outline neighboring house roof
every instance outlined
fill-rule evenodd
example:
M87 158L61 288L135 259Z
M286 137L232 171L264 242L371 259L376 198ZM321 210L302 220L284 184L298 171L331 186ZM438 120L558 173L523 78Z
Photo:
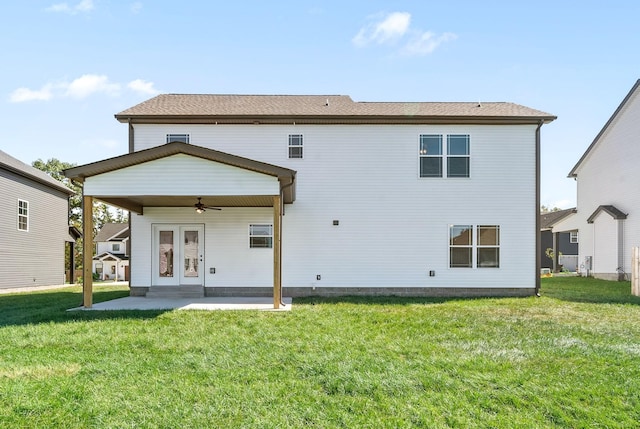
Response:
M36 168L26 164L0 150L0 169L4 169L34 181L70 195L74 194L74 192L59 181L54 179L44 172Z
M556 211L543 213L540 214L540 226L541 230L547 230L551 229L554 225L571 214L575 213L577 212L576 208L572 208L568 209Z
M580 166L594 148L597 145L601 138L609 128L615 120L620 112L624 109L625 106L637 91L640 91L640 79L636 81L636 82L632 88L612 115L601 130L576 164L572 169L568 175L568 177L577 177L577 171Z
M587 220L587 223L593 223L598 215L603 211L611 216L612 218L617 220L622 219L626 219L628 215L623 212L614 206L612 205L600 205L594 212Z
M554 115L513 103L500 102L355 102L347 95L232 95L210 94L161 94L115 115L116 119L123 123L133 122L236 123L290 123L293 119L300 123L399 123L457 122L474 123L529 123L550 122L556 119Z
M94 256L92 259L98 261L124 261L129 260L129 257L125 255L118 255L108 252L104 252L99 255Z
M105 223L102 227L96 236L94 240L96 242L119 241L129 237L129 228L128 224L122 223Z

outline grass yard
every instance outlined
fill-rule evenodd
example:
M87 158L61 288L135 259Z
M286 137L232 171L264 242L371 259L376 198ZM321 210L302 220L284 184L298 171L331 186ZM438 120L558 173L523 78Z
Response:
M630 296L630 284L579 278L543 278L541 298L474 299L438 299L360 298L295 300L293 312L219 311L65 312L81 302L80 288L0 296L0 427L5 428L302 428L446 428L450 427L535 428L638 427L640 420L640 299ZM95 302L126 295L127 290L102 287L95 293Z

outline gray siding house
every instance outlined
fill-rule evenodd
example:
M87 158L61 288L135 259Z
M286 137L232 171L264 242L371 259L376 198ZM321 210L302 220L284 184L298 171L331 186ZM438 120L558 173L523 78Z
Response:
M0 197L2 201L0 205L0 289L19 287L40 286L63 284L65 280L65 244L74 240L69 234L68 217L68 197L74 193L60 182L53 179L45 173L14 158L0 150Z

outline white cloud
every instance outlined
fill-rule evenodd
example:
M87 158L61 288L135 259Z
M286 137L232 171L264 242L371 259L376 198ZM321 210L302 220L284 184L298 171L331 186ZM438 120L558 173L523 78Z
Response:
M132 81L127 84L127 87L133 91L143 94L151 95L155 95L160 92L154 88L154 83L145 81L141 79L137 79Z
M22 87L15 90L11 93L10 98L10 102L17 103L31 101L46 101L52 98L53 95L51 89L51 85L47 84L39 90L33 90L26 88Z
M83 12L89 12L95 8L93 0L82 0L74 6L70 6L67 2L52 5L45 10L53 12L58 12L67 13L73 15Z
M378 44L391 43L401 38L407 31L409 27L411 19L411 14L406 12L394 12L384 16L377 15L375 18L382 18L368 24L364 27L360 29L357 35L351 40L355 45L360 47L365 46L373 42Z
M423 33L419 33L404 46L401 52L406 55L426 55L431 53L442 44L456 39L457 35L450 33L445 33L438 35L428 31Z
M133 14L136 14L140 12L143 6L142 2L138 1L136 1L130 5L130 9Z
M95 93L104 93L108 95L119 95L120 84L114 83L110 83L108 77L104 75L86 74L68 84L61 85L66 87L65 95L70 97L79 99L84 98Z
M379 14L369 18L373 21L361 28L357 34L352 39L352 43L358 47L364 47L373 43L378 44L397 45L401 43L400 54L407 56L421 56L430 54L442 44L457 39L457 34L446 32L438 35L430 31L425 32L420 30L410 28L411 20L411 14L407 12L395 12L385 15Z
M127 89L134 93L145 95L155 95L160 92L154 87L154 83L140 79L133 80L126 84L122 84L110 81L107 75L90 74L86 74L77 78L72 81L52 82L47 83L39 89L35 90L24 87L17 88L9 96L9 102L16 103L34 101L47 101L56 98L62 98L83 99L96 94L102 94L113 97L120 96L123 88Z

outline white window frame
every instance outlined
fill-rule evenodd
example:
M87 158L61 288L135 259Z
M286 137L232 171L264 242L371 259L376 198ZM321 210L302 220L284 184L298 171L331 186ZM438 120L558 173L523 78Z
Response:
M29 232L29 201L20 199L18 199L17 214L17 229L20 231ZM24 227L21 226L24 224Z
M424 178L442 178L444 173L444 166L443 143L443 138L442 134L420 134L419 139L419 177ZM423 175L422 168L422 159L440 159L440 168L439 175ZM427 148L423 145L423 141L427 138L439 138L439 153L428 153Z
M579 242L579 235L578 231L571 231L570 234L570 240L569 240L571 244L578 244Z
M254 224L249 224L249 248L256 248L269 249L273 248L273 224L259 223ZM258 238L260 239L267 238L266 245L255 245L260 240L253 240ZM260 231L267 227L266 233Z
M449 268L452 269L456 269L460 268L464 269L473 268L475 264L474 257L474 242L475 244L474 235L474 226L470 224L449 224L448 240ZM456 266L452 266L453 261L451 256L454 249L466 249L470 252L469 265L467 266L458 265ZM470 243L464 244L454 244L454 237L456 237L452 235L454 228L468 230L469 238Z
M303 141L304 139L303 134L288 134L288 159L304 159L304 152ZM294 154L295 150L299 150L299 154Z
M431 179L438 178L459 179L470 178L471 162L471 135L467 133L426 133L419 134L418 143L418 151L419 155L418 162L418 175L420 178ZM423 175L422 168L422 158L440 158L440 175ZM452 176L449 169L450 160L467 158L467 168L466 175L458 175ZM460 137L466 137L466 153L462 154L453 154L451 147L451 137L455 138ZM428 137L431 138L435 137L439 138L440 142L439 153L431 154L427 153L426 147L423 144L423 139Z
M120 252L121 243L112 243L112 252Z
M447 134L447 147L446 170L446 178L470 178L470 134ZM459 159L467 159L467 168L466 175L459 175L451 176L451 169L449 165L450 161ZM459 138L462 137L466 138L466 149L464 154L451 154L452 146L451 142L452 138Z
M501 266L501 246L500 241L501 227L497 224L450 224L447 231L448 243L447 249L448 253L448 265L449 269L499 269ZM452 249L463 248L469 249L471 253L470 266L452 266L452 259L451 257ZM453 244L452 228L470 228L470 244L459 245ZM481 249L497 249L497 258L496 265L479 265L479 259L478 255ZM495 228L496 232L496 243L489 244L485 243L481 243L480 232L481 228Z
M500 225L486 225L476 225L476 248L475 252L476 260L476 268L500 268ZM481 249L497 249L497 258L496 265L480 265L479 259L480 260L479 256ZM487 243L482 243L480 231L482 229L495 229L495 234L496 242L491 244Z
M166 143L170 143L176 141L183 142L187 144L190 144L190 134L186 133L170 133L166 134Z

